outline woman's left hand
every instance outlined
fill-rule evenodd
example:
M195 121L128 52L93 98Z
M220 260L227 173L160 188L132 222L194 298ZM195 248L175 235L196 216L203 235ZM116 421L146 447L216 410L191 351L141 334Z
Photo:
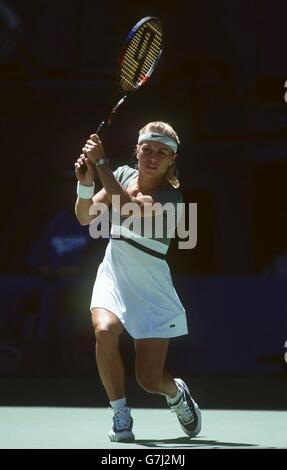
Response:
M97 134L92 134L88 140L87 141L85 145L82 149L83 154L91 161L95 163L98 160L105 157L105 154L102 142L101 141Z

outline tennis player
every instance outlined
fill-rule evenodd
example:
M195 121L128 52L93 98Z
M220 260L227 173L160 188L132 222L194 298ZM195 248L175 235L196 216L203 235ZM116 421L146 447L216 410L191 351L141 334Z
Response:
M136 151L136 169L128 165L121 166L112 172L100 138L95 134L91 135L82 149L82 153L75 163L75 172L78 182L75 210L77 218L82 225L90 224L96 217L90 213L91 206L95 209L99 203L105 203L112 217L111 233L104 258L98 269L90 306L96 338L96 360L102 383L108 396L113 413L113 425L109 435L111 441L122 442L134 440L132 415L127 404L124 384L125 374L122 360L119 349L119 337L124 328L134 338L136 357L136 378L141 387L148 392L165 396L171 411L176 413L183 431L190 437L196 436L201 430L201 411L193 399L185 382L179 378L172 378L165 367L169 338L181 336L188 333L185 309L181 303L173 285L169 268L165 258L170 242L170 226L166 222L168 214L161 207L167 202L177 216L177 203L182 202L182 194L179 190L178 170L175 163L179 141L177 134L169 124L161 122L151 122L140 130ZM132 203L138 210L140 219L161 217L164 229L163 234L160 238L153 236L145 237L143 232L137 233L123 225L129 210L119 217L120 223L113 223L114 212L122 213L126 203ZM95 171L98 172L103 188L95 194ZM161 203L153 215L149 210L155 201ZM177 217L174 217L173 233L175 229Z

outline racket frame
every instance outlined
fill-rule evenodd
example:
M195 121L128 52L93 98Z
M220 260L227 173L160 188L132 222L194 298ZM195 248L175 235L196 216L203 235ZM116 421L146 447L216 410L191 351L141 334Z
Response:
M126 51L132 39L136 33L143 25L145 23L153 20L158 22L162 28L161 24L158 18L154 16L147 16L140 20L132 29L128 34L124 42L121 52L119 56L117 67L116 82L116 87L121 97L119 101L113 106L109 110L104 121L102 121L97 130L96 133L102 140L110 125L118 109L126 100L126 99L145 84L152 74L158 63L162 54L163 48L162 41L158 56L156 60L155 60L145 76L137 86L130 90L123 90L120 84L121 74L121 68Z

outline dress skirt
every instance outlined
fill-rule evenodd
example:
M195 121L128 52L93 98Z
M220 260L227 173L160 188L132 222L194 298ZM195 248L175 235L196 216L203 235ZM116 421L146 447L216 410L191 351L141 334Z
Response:
M135 339L154 338L170 338L185 335L188 331L185 309L181 303L173 284L169 267L166 261L158 258L135 247L123 240L111 238L106 248L104 259L99 266L92 294L90 308L100 307L108 310L115 314L129 334Z

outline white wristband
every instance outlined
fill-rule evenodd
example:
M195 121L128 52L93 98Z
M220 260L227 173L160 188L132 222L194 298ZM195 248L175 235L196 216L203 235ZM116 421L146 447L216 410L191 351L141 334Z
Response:
M82 199L91 199L94 195L94 190L95 186L94 182L91 186L81 184L78 180L77 187L77 195Z

